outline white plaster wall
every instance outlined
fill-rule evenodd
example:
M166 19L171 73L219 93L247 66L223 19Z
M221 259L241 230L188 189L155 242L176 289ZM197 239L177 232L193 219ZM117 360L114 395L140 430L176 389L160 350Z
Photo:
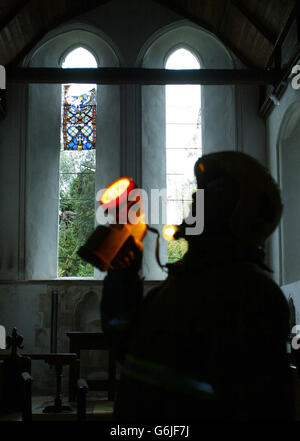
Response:
M99 308L102 286L98 284L86 282L76 286L69 282L52 285L45 282L32 284L24 283L4 285L0 285L0 322L6 329L7 334L10 334L14 326L24 338L24 348L20 353L50 353L51 296L51 292L54 288L58 293L58 326L57 333L58 339L57 346L58 352L69 352L69 341L65 332L74 331L101 331ZM55 373L44 361L32 361L32 370L34 390L35 394L53 394L55 390ZM79 329L76 325L76 308L90 291L95 293L89 305L89 318L95 318L93 329L86 326ZM67 387L68 369L64 368L64 394L67 395ZM97 318L98 322L96 327Z
M11 333L13 326L17 328L18 332L22 334L24 338L24 347L23 352L49 352L50 346L50 335L49 330L45 332L48 345L42 348L38 348L36 341L36 332L42 325L42 316L39 310L39 294L48 292L46 285L40 286L10 284L0 286L0 322L6 329L7 335ZM38 361L32 364L32 373L34 380L34 391L47 393L53 391L55 386L55 382L53 376L50 371L48 366L42 362Z
M294 117L300 106L300 93L292 88L290 84L280 101L280 105L274 108L267 121L267 155L268 165L273 176L280 186L283 200L285 203L285 198L297 198L300 190L298 181L299 171L299 159L297 147L297 138L293 146L289 149L289 140L286 139L291 135L292 127L288 124ZM291 202L293 209L289 212L287 207L284 207L284 214L280 225L270 239L270 264L274 271L274 278L280 285L284 285L300 279L299 266L299 253L296 249L299 239L298 224L299 226L299 202ZM282 176L282 166L285 170L285 176L296 180L292 196L288 194L291 188L287 181L286 189L283 187ZM284 220L289 218L293 225L289 232L288 222L286 223L285 232L288 236L285 241L283 228ZM289 253L298 257L293 261L288 261L284 262L284 255L288 257ZM289 150L294 156L292 161L290 161L291 157L284 157ZM282 158L282 149L286 149ZM299 118L295 127L300 124ZM292 249L288 249L292 244Z
M259 88L255 86L244 85L236 87L237 103L236 111L237 149L254 157L262 164L266 166L266 128L265 121L258 116L259 102Z
M24 88L21 86L14 86L8 85L7 90L7 117L2 121L0 121L0 197L1 201L0 218L0 279L13 280L18 280L19 270L20 244L19 240L20 192L20 148L22 144L22 137L21 118L24 117L22 102Z
M10 330L15 325L24 333L26 351L47 352L50 330L43 331L41 338L36 342L36 332L41 326L40 302L48 302L49 293L53 286L60 288L62 281L49 282L48 278L56 278L57 214L60 107L60 85L30 86L13 86L8 89L8 111L6 119L0 122L0 185L1 205L0 230L0 322ZM74 44L86 45L98 57L100 66L137 66L162 67L166 56L172 45L184 42L196 51L204 67L229 68L235 66L228 51L212 36L196 26L190 26L179 16L150 0L114 0L52 31L35 47L24 61L25 66L58 66L60 57ZM102 188L121 174L131 174L146 190L165 187L165 156L164 87L152 86L98 86L97 146L97 179L96 189ZM238 149L251 154L264 163L265 129L263 121L257 116L258 104L258 88L243 86L236 88L229 86L220 87L208 86L203 88L204 118L204 151ZM152 286L151 280L164 278L154 259L154 242L149 234L145 241L145 292ZM76 300L86 288L80 281L72 280L70 298ZM13 283L19 279L47 279L36 283ZM47 367L40 365L34 374L38 379ZM66 315L62 314L59 319L68 328ZM276 117L271 131L277 132ZM162 260L166 260L166 249L162 249ZM103 274L96 273L96 277L101 278Z
M26 152L26 169L25 173L26 179L25 210L25 245L26 279L42 279L56 277L57 271L56 265L58 230L59 165L60 113L60 105L61 93L59 85L30 85L28 103L28 130Z
M290 283L300 280L300 232L299 228L300 212L300 119L300 104L298 108L291 117L291 120L294 119L294 126L288 135L282 138L279 147L280 173L280 177L284 210L281 225L282 249L282 275L283 283Z
M0 176L3 195L3 214L1 218L2 254L0 274L3 280L56 278L57 214L60 107L60 85L31 85L26 93L27 87L19 86L9 91L8 112L6 120L0 123L1 140L8 139L10 149L1 148L3 175ZM186 43L197 53L203 67L230 68L234 65L229 53L216 38L194 25L189 26L176 14L150 0L126 2L115 0L71 21L47 34L25 59L24 64L32 66L59 66L60 57L74 45L84 45L93 51L99 60L100 66L135 65L162 67L166 56L174 44ZM164 114L164 87L137 87L99 86L98 92L97 147L97 189L102 188L121 174L129 174L147 189L165 187ZM246 151L263 160L264 125L257 117L257 88L240 87L237 94L231 86L218 87L208 86L203 88L204 120L204 152L226 149L237 149ZM149 280L164 277L154 261L154 244L149 235L145 243L150 240L148 258L145 250L145 273ZM166 260L166 250L162 250L162 260ZM102 274L96 273L96 278L102 278ZM28 100L22 96L28 92ZM8 183L11 193L6 191Z
M293 300L296 312L296 324L300 326L300 281L298 281L293 283L284 285L281 288L287 299L292 298Z
M122 55L122 64L128 66L134 66L138 63L140 50L143 46L153 35L157 31L167 25L182 18L178 15L154 1L150 0L113 0L102 6L81 16L81 19L86 21L101 30L114 41L119 50Z
M57 348L59 352L69 352L69 340L65 333L72 331L82 331L97 332L101 331L99 308L102 292L102 282L88 281L83 280L79 283L69 280L54 282L44 281L32 283L25 282L5 284L0 284L0 324L6 328L7 336L15 326L24 338L24 348L20 353L50 353L51 295L51 291L55 289L58 293L58 327L57 331L58 341ZM55 371L42 361L32 361L32 369L34 394L53 395L55 390ZM105 370L103 354L93 351L91 359L84 354L82 366L87 369L83 362L94 363L94 371ZM68 392L67 387L68 369L64 368L64 377L63 390L65 397ZM157 284L147 282L145 286L145 294Z

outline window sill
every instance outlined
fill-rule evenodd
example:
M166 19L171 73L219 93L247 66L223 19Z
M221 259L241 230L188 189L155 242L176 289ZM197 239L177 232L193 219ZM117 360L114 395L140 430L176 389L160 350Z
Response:
M96 279L92 277L88 278L81 278L64 278L46 279L24 280L0 280L0 285L58 285L56 286L65 285L96 285L100 286L103 284L103 280L99 279ZM143 283L145 285L151 285L155 284L159 285L159 284L163 283L163 280L144 280Z

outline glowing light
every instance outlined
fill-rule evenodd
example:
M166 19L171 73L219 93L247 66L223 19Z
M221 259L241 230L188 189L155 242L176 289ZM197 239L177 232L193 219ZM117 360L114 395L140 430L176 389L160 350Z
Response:
M203 163L200 162L199 165L199 169L200 167L201 172L204 172L205 168Z
M125 177L126 178L121 178L116 181L113 182L104 192L101 197L100 202L101 204L105 205L110 203L118 199L127 192L128 188L132 186L132 182L129 178Z
M178 229L179 228L175 225L166 225L163 227L162 234L165 240L170 241L174 239L174 236Z

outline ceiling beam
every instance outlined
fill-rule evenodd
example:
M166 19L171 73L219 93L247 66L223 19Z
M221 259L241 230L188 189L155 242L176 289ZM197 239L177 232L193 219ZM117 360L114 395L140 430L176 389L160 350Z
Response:
M297 28L297 33L298 43L300 40L300 4L298 1L296 7L296 12Z
M232 5L234 5L240 12L267 40L273 45L275 45L277 37L277 36L278 35L266 28L265 24L256 16L243 4L238 0L231 0Z
M300 2L296 1L290 11L283 27L279 35L274 48L265 68L270 69L275 59L275 66L278 68L279 65L278 58L280 62L281 56L281 49L283 44L292 24L296 20L298 25L300 21L299 17L300 15L300 10L299 3ZM274 86L272 93L276 98L280 99L284 93L288 86L289 82L289 77L293 66L299 61L300 53L299 30L298 26L298 44L296 48L287 65L282 69L280 65L281 75L279 81ZM268 117L275 105L273 101L270 96L266 94L265 99L259 110L259 115L264 119Z
M274 70L270 71L254 71L243 69L236 70L232 69L206 69L184 70L151 69L139 68L92 68L85 69L81 68L77 69L47 68L12 68L7 70L7 83L42 83L53 84L76 83L107 84L105 85L120 84L161 85L170 84L188 84L221 85L246 84L257 85L275 84L282 73Z
M7 16L6 16L1 20L0 21L0 31L13 20L24 7L30 0L21 0L17 2L16 2L15 6L12 9Z
M224 6L223 10L221 10L220 18L218 23L214 32L216 34L214 35L219 35L222 31L226 21L231 4L231 0L225 0L224 2Z
M20 49L18 53L12 53L11 58L6 64L6 66L17 66L24 58L41 40L45 36L47 32L53 29L63 23L75 17L85 13L92 9L109 2L111 0L90 0L87 2L81 2L77 0L73 2L73 7L65 8L60 15L58 14L52 18L49 22L47 18L46 7L49 2L45 3L45 0L41 1L33 0L28 0L23 3L28 4L28 8L32 7L33 10L40 15L41 23L43 24L42 29L38 28L33 34L33 36L29 39L24 36L22 49ZM29 9L29 19L32 14ZM16 19L16 15L15 17L12 19ZM34 19L32 19L34 25ZM1 40L1 33L0 38Z
M289 84L291 72L294 65L298 63L300 58L300 44L299 42L290 61L281 74L278 82L274 86L272 93L277 99L280 99L283 95ZM275 105L273 101L270 96L265 96L265 100L259 110L259 115L264 119L268 117Z
M280 54L282 45L288 33L290 28L297 16L297 2L292 8L289 14L284 26L279 34L274 46L274 47L268 60L266 64L266 68L270 67L275 59L276 60L278 54ZM281 58L279 55L279 59Z
M240 59L244 65L250 69L257 69L260 67L254 63L247 55L242 52L221 32L216 33L216 29L214 29L212 25L202 19L201 19L181 6L177 4L175 6L173 3L167 2L164 0L154 0L158 3L191 21L201 27L215 34L223 43L236 57Z

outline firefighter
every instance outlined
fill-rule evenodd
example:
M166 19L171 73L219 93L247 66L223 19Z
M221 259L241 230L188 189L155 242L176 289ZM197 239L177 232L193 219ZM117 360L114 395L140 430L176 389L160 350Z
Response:
M280 289L274 282L264 261L264 248L266 240L278 225L282 212L282 205L278 187L266 169L253 158L240 152L225 151L201 156L194 166L198 189L204 189L204 230L202 234L187 236L184 221L176 234L185 237L189 249L181 261L168 265L168 278L143 298L143 283L139 274L142 258L142 248L134 243L134 238L119 258L119 268L109 271L104 281L101 311L103 329L107 334L122 366L122 370L115 408L116 420L132 421L271 420L287 420L293 418L293 405L289 367L286 351L286 344L289 333L289 312L288 305ZM197 216L197 198L193 197L191 212Z

